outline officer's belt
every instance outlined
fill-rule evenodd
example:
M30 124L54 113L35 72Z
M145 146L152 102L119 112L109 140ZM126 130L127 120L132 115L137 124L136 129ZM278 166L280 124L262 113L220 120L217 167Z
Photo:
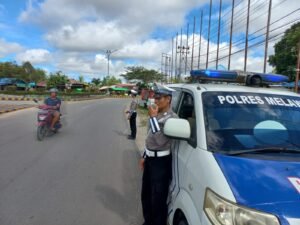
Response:
M170 153L170 150L164 150L162 151L158 150L160 151L150 150L146 148L145 147L145 152L148 157L161 157L165 156L170 155L171 151Z

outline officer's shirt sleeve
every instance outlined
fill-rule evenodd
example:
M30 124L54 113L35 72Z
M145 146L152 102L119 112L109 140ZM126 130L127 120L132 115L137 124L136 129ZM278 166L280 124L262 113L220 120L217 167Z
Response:
M154 129L159 129L159 130L153 133L154 139L157 145L157 146L161 146L161 149L168 149L170 144L171 139L169 137L165 136L163 132L163 128L166 122L169 118L173 118L177 116L176 115L172 113L168 114L161 120L160 118L158 121L156 117L155 120L156 118L155 124L157 121L157 125L154 126Z
M151 130L153 134L154 134L160 131L161 130L158 122L157 117L150 117L150 122L149 120L150 128Z

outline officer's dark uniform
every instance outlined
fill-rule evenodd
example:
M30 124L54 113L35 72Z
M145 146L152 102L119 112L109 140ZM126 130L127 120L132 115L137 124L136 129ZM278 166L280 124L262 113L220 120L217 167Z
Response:
M144 169L142 184L142 201L143 213L145 222L144 225L166 225L167 219L167 203L168 189L172 174L172 165L170 148L171 146L171 139L165 136L162 131L165 123L167 119L177 117L175 113L172 110L170 105L170 108L167 112L159 113L157 117L150 118L150 128L146 139L144 155L142 156L145 158ZM155 94L173 95L170 89L161 88L155 90Z
M130 118L129 119L131 131L131 135L127 138L134 139L136 138L136 134L137 130L136 125L137 110L138 102L136 98L134 98L131 103L130 106L129 114ZM133 94L135 94L134 92Z

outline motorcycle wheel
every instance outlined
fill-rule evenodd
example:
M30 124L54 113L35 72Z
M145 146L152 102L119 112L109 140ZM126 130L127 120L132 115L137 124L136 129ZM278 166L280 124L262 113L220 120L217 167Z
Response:
M46 126L39 126L37 129L37 138L40 142L41 141L44 139L46 132Z

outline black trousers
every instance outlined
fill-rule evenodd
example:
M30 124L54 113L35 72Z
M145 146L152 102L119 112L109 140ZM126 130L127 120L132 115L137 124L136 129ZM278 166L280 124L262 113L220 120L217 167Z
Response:
M142 202L143 214L145 222L144 225L166 225L168 212L167 204L168 190L172 175L172 168L171 155L167 156L161 157L147 157L145 160L144 171L142 181L142 191L141 196Z
M133 112L130 118L129 123L130 121L131 136L131 137L136 138L136 134L137 130L136 125L136 121L137 113L135 112Z

